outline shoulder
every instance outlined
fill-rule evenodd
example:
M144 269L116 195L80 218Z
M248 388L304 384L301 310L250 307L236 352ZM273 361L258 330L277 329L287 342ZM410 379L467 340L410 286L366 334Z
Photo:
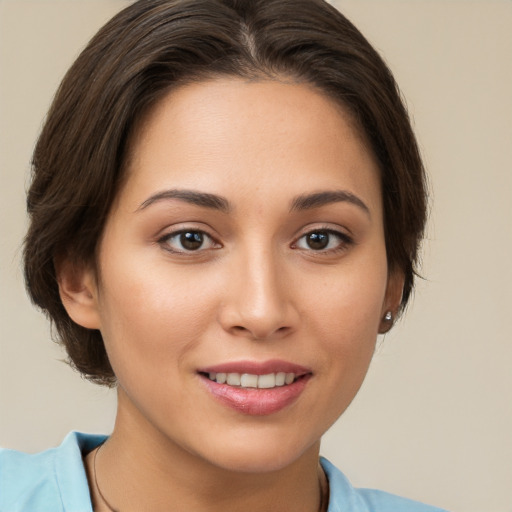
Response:
M329 481L330 495L328 512L437 512L446 512L441 509L427 505L381 491L370 489L364 489L354 488L343 474L337 468L324 458L321 458L321 463Z
M72 432L66 437L61 445L36 454L28 454L13 450L0 449L0 512L58 512L66 510L72 510L78 512L91 512L91 508L87 480L82 461L82 453L91 450L105 439L105 436L88 435Z

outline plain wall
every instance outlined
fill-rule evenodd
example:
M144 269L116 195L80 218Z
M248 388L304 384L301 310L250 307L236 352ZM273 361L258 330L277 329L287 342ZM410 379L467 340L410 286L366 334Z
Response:
M430 175L432 193L432 212L422 271L426 279L419 282L415 299L404 320L381 341L367 379L354 403L325 437L322 451L359 486L374 487L442 506L455 512L512 512L512 347L509 324L512 310L512 1L420 0L349 0L334 2L359 27L390 64L407 100ZM60 79L77 54L101 24L128 2L119 0L72 1L38 0L0 1L0 191L0 445L33 452L59 443L69 430L110 432L115 412L115 393L86 382L61 362L65 355L51 341L47 320L31 306L24 292L20 264L20 246L26 226L24 193L27 186L31 152L47 108Z

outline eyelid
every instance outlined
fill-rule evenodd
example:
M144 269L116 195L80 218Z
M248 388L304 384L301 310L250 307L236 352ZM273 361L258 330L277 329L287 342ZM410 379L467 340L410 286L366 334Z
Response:
M299 236L297 236L291 247L295 249L301 250L319 255L325 255L346 250L350 246L355 244L353 237L341 228L334 228L331 226L326 226L325 225L312 228L309 227L303 230ZM298 242L309 234L323 232L334 236L338 238L340 242L335 248L317 250L310 248L304 248L298 247Z
M191 255L204 253L206 251L223 247L216 238L205 229L194 226L188 227L185 226L176 228L165 231L162 235L159 235L156 241L163 249L173 254ZM176 249L172 249L168 241L185 233L192 233L190 232L201 233L203 237L209 239L209 247L203 248L202 247L196 250Z
M211 234L207 228L196 226L198 225L187 226L184 224L165 230L163 234L157 236L156 241L163 249L173 254L184 255L198 255L210 250L224 247L218 240L218 238ZM319 255L326 255L346 250L350 246L355 244L353 236L346 232L349 230L338 227L333 227L330 225L319 225L319 226L303 228L300 233L291 244L291 248ZM169 240L182 234L189 232L201 233L203 237L209 240L208 247L201 247L195 250L180 249L172 248L169 243ZM299 241L308 235L319 232L323 232L336 237L339 241L336 247L324 249L318 249L299 247Z

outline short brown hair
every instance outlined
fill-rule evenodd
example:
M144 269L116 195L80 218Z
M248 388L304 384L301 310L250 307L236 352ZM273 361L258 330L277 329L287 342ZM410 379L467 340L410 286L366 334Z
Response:
M99 331L83 328L70 319L60 299L54 263L56 256L69 258L79 263L94 265L96 251L106 219L123 177L129 142L143 114L176 85L223 75L250 78L286 77L314 85L347 108L362 131L380 167L383 196L385 241L389 268L401 270L406 275L401 307L406 305L413 287L419 244L423 235L426 213L426 194L424 170L410 122L391 72L377 53L356 28L332 6L322 0L139 0L119 13L99 31L66 74L53 102L33 155L33 178L27 201L31 221L24 248L26 284L31 298L52 320L74 366L86 377L99 383L110 385L116 381Z

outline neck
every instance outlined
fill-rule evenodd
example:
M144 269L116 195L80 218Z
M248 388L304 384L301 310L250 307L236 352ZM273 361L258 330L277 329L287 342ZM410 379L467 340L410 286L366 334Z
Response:
M219 467L176 444L155 429L142 425L125 411L119 411L114 431L97 456L95 473L93 467L94 453L90 454L86 462L92 493L94 510L98 512L111 512L107 504L102 499L94 482L94 473L102 494L110 506L121 512L145 510L159 511L192 510L199 512L213 512L229 510L243 510L247 512L266 512L292 510L299 512L318 512L321 500L321 483L325 487L323 471L319 471L318 459L319 443L316 443L290 464L269 472L240 471Z

